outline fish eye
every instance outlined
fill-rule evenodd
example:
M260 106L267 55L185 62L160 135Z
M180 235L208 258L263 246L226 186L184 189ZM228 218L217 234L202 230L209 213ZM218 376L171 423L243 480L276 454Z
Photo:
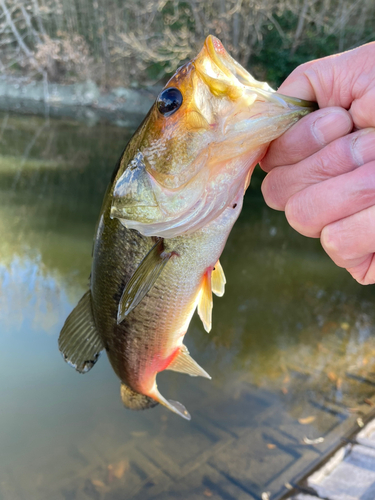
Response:
M157 107L160 113L165 116L170 116L179 109L183 101L183 97L179 89L174 87L170 87L162 91L157 100Z

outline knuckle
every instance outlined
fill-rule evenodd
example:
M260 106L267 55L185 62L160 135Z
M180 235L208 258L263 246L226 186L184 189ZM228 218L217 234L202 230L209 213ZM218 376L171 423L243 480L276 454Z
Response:
M272 191L270 187L270 174L269 172L263 180L261 186L261 191L265 201L268 205L272 200Z
M310 197L305 196L304 190L297 193L290 197L285 206L285 214L288 221L293 228L302 234L309 237L318 237L320 233L320 228L317 227L316 218L316 207L311 202Z
M369 255L365 256L364 260L358 265L352 268L348 268L348 271L357 282L363 285L375 284L375 269L374 254Z
M367 285L371 285L375 283L375 274L373 270L372 271L368 270L362 280L363 281L359 281L360 284Z
M366 285L371 285L375 283L375 277L374 273L370 273L370 271L368 270L361 276L353 276L358 282L359 284Z
M320 238L322 246L331 258L333 258L341 253L342 251L340 240L337 236L337 231L333 230L331 225L326 225L322 230Z
M350 237L350 233L344 232L338 227L336 223L333 223L326 226L322 229L320 237L322 246L328 255L341 267L349 267L345 264L352 261L358 257L356 249L355 241Z
M267 173L271 171L276 165L273 157L272 150L273 152L272 145L273 144L271 144L266 154L263 158L259 163L260 166L263 171Z
M285 207L284 206L280 199L280 193L284 193L281 185L280 187L279 174L278 169L275 169L270 172L267 175L264 179L261 186L261 190L265 201L267 205L274 209L281 210Z
M361 167L356 170L355 176L356 180L355 187L352 192L351 206L359 206L365 208L375 203L375 161L374 163Z
M320 182L332 177L335 177L344 173L352 169L352 162L348 159L351 158L350 147L350 140L346 137L333 142L323 149L313 157L310 167L310 175L316 182Z
M330 175L330 171L332 167L332 162L329 153L324 151L320 154L316 154L310 166L310 174L312 182L320 182L327 179Z
M301 222L301 217L295 202L294 197L291 197L286 204L285 210L285 214L288 221L291 226L296 229L296 226L303 226L303 219Z

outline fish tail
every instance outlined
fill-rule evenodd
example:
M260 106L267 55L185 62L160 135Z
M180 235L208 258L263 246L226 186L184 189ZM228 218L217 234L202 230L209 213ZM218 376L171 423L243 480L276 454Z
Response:
M126 408L134 410L141 410L154 407L158 404L158 401L148 396L139 393L135 391L125 384L121 382L121 398L123 403Z
M153 390L152 391L152 396L156 401L164 406L173 412L177 414L183 418L187 420L191 420L191 417L189 413L184 406L180 403L176 401L172 400L168 400L161 395L157 388L155 383Z

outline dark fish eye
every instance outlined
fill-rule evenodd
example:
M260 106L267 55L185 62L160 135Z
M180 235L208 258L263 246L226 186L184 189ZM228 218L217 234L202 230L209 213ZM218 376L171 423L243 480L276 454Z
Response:
M183 101L183 97L179 89L171 87L162 91L157 100L157 106L160 113L165 116L170 116L179 109Z

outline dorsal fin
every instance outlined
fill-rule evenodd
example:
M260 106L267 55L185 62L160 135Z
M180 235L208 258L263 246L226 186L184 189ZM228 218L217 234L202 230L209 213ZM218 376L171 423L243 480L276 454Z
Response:
M58 343L59 349L62 353L65 361L81 373L85 373L93 367L99 357L100 351L104 349L102 341L96 327L92 311L91 302L91 294L89 290L83 296L75 308L68 317L60 333Z
M212 320L212 309L213 305L211 285L211 269L206 271L203 277L200 293L198 301L198 314L202 321L204 327L207 332L210 332L211 328Z
M218 260L213 269L211 276L211 282L212 292L216 295L220 297L224 295L225 289L226 280L225 277L222 267L219 260Z
M191 376L201 376L205 378L211 379L210 375L191 357L188 350L183 344L176 356L166 369L182 373L185 373Z
M127 315L138 305L153 286L159 276L167 263L173 254L165 252L162 238L159 238L155 244L141 262L125 287L122 294L118 308L117 323L120 324Z

